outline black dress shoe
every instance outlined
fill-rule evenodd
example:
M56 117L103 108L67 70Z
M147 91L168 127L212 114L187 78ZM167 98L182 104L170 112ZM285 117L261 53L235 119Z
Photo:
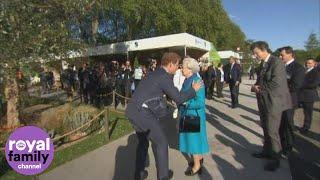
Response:
M189 167L193 167L194 165L194 161L192 161L188 163ZM201 159L200 162L201 167L202 166L204 161L204 159Z
M264 152L258 152L256 153L252 153L252 156L256 158L261 158L259 159L263 158L268 159L272 157L268 154Z
M148 171L144 170L142 171L138 174L135 176L135 180L143 180L147 178L148 176Z
M196 171L194 172L192 168L188 167L186 171L185 170L185 175L188 176L193 176L197 174L201 175L202 173L202 168L200 165L200 168Z
M269 162L264 166L264 170L273 172L273 171L277 170L280 166L280 160L278 159L274 160L276 159L274 159Z
M169 169L168 176L170 180L172 178L174 173L172 172L174 171L170 170Z
M168 177L161 178L161 180L168 180L172 179L173 175L173 171L171 170L169 170L168 175Z

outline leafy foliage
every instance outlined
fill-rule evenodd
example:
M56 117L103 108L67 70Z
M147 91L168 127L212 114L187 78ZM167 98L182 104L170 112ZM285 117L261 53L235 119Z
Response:
M108 43L175 33L186 32L201 37L210 41L220 50L227 49L234 49L239 46L243 47L245 44L245 35L237 25L231 21L222 5L221 0L148 0L81 0L77 1L69 0L58 0L46 1L32 0L28 1L20 0L3 0L0 5L0 30L0 41L3 42L0 46L0 58L1 62L14 63L29 61L40 58L47 59L53 59L57 56L62 57L72 50L78 50L88 45L93 46L100 44Z
M320 48L320 43L316 36L316 34L312 32L309 36L307 41L306 42L305 47L307 51L312 51Z

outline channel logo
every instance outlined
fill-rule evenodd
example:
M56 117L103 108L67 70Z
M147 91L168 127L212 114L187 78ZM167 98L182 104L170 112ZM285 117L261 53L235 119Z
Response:
M34 126L26 126L17 129L11 134L6 143L5 151L7 163L12 167L13 171L14 170L18 173L25 175L35 175L40 173L47 169L50 165L53 159L54 153L54 146L49 136L46 132L39 128Z

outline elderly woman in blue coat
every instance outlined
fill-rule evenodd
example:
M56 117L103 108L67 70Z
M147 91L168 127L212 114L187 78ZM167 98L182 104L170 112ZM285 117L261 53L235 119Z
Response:
M190 154L193 158L193 162L188 163L189 165L186 171L185 170L185 175L190 176L197 174L201 174L202 170L203 158L203 154L209 153L209 147L207 138L206 127L205 101L205 87L202 87L196 94L194 98L189 100L185 103L179 107L179 111L180 117L187 116L200 116L200 132L179 132L179 150L184 153ZM186 91L192 87L192 83L195 82L202 81L200 76L199 76L198 72L200 68L198 63L195 59L191 58L185 58L183 61L183 65L182 72L186 79L183 84L181 91Z

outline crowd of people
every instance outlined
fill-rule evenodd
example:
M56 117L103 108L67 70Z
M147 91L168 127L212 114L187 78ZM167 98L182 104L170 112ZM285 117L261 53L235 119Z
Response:
M130 61L119 61L103 62L96 64L90 65L87 63L83 63L80 68L74 65L70 65L60 73L60 86L62 90L66 91L68 98L72 99L79 95L82 102L100 107L110 105L113 100L113 95L111 94L114 90L118 94L115 98L115 104L116 108L120 104L125 105L127 98L130 98L132 93L141 80L145 77L147 73L154 71L157 66L157 61L151 58L147 65L140 65L134 68ZM50 93L56 83L55 81L54 72L43 69L40 73L41 94L45 94Z

